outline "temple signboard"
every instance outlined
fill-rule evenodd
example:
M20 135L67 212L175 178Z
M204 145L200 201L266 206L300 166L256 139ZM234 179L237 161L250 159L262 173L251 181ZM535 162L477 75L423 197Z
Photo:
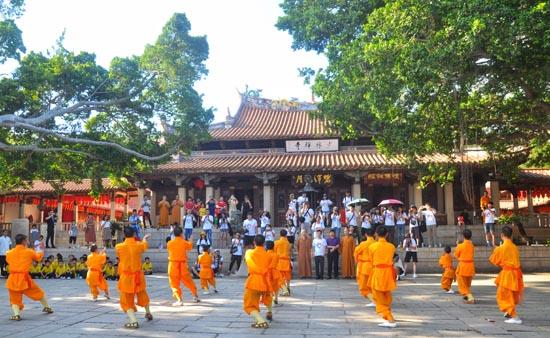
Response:
M368 173L367 175L363 176L364 183L368 184L377 183L400 183L403 179L403 173L399 172L376 172L374 173Z
M333 184L333 175L326 173L320 173L316 174L295 175L291 177L293 186L301 186L307 183L319 185L329 186Z
M336 138L332 139L322 139L288 140L286 142L286 152L291 153L319 152L330 152L339 150L339 139Z

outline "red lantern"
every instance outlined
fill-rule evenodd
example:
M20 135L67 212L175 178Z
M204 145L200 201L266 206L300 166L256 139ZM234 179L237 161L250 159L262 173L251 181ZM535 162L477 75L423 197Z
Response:
M201 179L198 178L193 181L193 183L194 187L199 190L202 190L204 188L205 184L205 182Z

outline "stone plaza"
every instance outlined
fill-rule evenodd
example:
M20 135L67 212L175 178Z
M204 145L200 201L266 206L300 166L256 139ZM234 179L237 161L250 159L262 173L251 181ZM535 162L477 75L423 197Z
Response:
M280 297L280 306L274 308L274 320L269 329L254 329L249 326L253 320L242 311L242 294L244 278L231 277L218 278L218 294L201 296L201 303L193 304L188 293L184 288L185 306L177 308L170 306L173 302L166 275L160 274L147 277L148 288L154 320L146 323L142 311L138 312L141 328L134 331L122 328L127 318L119 309L116 282L110 282L112 299L92 302L84 280L37 280L38 284L43 287L55 313L50 315L42 314L40 304L27 300L22 322L9 322L10 311L7 291L4 287L5 280L0 280L0 337L69 337L98 336L103 338L119 336L174 337L182 336L195 337L253 337L257 336L288 337L351 337L355 336L460 337L504 336L515 337L548 337L550 333L550 312L547 307L550 296L550 273L525 274L526 289L523 302L518 309L519 316L525 321L523 325L505 324L495 302L494 275L482 274L476 276L473 283L473 291L478 304L466 306L458 295L446 295L439 287L440 274L421 274L414 280L407 277L398 283L398 288L394 294L393 307L398 326L395 330L376 326L380 321L373 308L365 307L366 302L358 293L355 280L292 280L292 297Z

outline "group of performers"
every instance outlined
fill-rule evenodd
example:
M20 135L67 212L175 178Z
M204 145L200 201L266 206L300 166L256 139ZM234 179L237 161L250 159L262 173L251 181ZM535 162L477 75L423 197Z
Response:
M287 238L287 231L282 229L278 240L265 242L265 236L257 235L254 239L254 248L246 251L245 260L248 270L243 299L243 310L254 319L253 328L267 328L273 317L272 307L278 303L278 294L290 296L291 264L291 245ZM393 328L397 326L391 310L392 292L397 288L396 277L393 261L395 246L386 240L388 232L383 225L374 231L370 229L365 233L366 239L355 248L354 255L357 264L356 275L360 293L370 301L367 307L376 307L376 311L383 319L379 326ZM136 317L137 305L145 309L145 318L149 321L153 319L149 306L150 302L146 289L146 280L142 265L142 255L148 248L147 240L150 235L145 235L142 240L137 240L134 228L129 227L124 230L125 240L114 248L119 261L118 269L120 276L118 282L121 310L127 314L129 320L123 327L130 329L140 328ZM34 261L40 261L44 255L43 246L37 250L28 249L27 236L20 234L15 236L16 247L7 252L7 262L12 268L6 284L13 313L10 320L20 321L23 308L22 295L42 303L44 313L53 313L42 290L31 278L29 271ZM523 290L523 281L518 248L511 242L512 230L505 225L501 235L503 244L495 249L489 260L493 264L503 268L496 279L497 290L496 297L499 308L505 314L507 323L521 324L515 308L520 301ZM439 263L444 269L441 286L448 293L454 293L451 287L453 280L457 279L459 292L470 305L476 302L471 292L471 282L475 273L474 260L474 247L471 241L472 231L464 230L464 243L458 245L454 253L459 262L455 272L448 246ZM198 292L188 267L188 253L192 248L191 239L185 241L181 227L175 227L174 238L167 243L169 284L175 301L172 306L183 306L181 283L190 291L194 302L199 302ZM105 249L98 253L98 247L93 245L87 260L88 271L86 278L93 300L97 300L100 290L109 298L109 288L102 272L106 259ZM211 267L212 261L208 247L204 247L203 253L197 258L200 265L200 283L206 295L211 288L217 294L215 277ZM260 304L264 304L267 310L265 318L260 314Z

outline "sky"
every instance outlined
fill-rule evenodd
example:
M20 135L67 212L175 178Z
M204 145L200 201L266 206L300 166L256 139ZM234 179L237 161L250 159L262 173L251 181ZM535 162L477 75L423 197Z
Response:
M186 14L192 25L191 35L206 35L210 50L209 58L206 63L210 74L194 86L198 92L204 94L204 106L216 108L215 121L223 121L229 109L234 115L241 100L236 90L243 91L246 85L251 89L262 89L262 97L277 99L297 98L303 101L311 101L311 91L298 74L298 68L308 66L317 69L326 66L326 58L313 52L295 51L291 49L291 36L286 32L278 30L274 25L282 12L278 0L111 0L26 0L25 12L18 22L27 51L48 51L65 30L64 46L69 50L95 52L98 63L107 68L113 56L141 55L145 45L154 42L165 24L174 13L178 12Z

